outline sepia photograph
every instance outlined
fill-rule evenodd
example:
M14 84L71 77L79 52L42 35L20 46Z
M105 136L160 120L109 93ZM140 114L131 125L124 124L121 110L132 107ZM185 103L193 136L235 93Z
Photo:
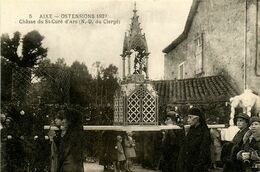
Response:
M0 0L1 76L1 89L0 156L1 172L260 172L260 18L260 0L73 0Z

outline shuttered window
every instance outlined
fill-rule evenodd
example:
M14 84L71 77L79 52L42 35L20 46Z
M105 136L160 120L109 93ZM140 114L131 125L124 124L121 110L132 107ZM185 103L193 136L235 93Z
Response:
M184 65L186 63L183 62L179 64L178 71L178 79L184 79L185 70Z

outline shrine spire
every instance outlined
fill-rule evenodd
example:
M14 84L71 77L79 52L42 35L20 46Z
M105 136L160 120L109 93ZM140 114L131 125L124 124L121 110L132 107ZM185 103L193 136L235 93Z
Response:
M130 52L131 50L138 51L144 51L148 52L147 42L146 41L145 34L142 34L142 28L140 27L141 23L139 21L139 15L138 17L137 12L136 1L134 4L133 15L133 16L131 19L130 28L127 34L125 35L123 47L123 53L121 54L126 54L126 51Z
M137 14L136 5L136 4L135 2L133 13L134 13L132 19L131 17L130 31L129 36L132 37L137 36L135 35L140 35L140 36L142 35L141 32L142 29L140 28L139 17Z
M139 21L139 15L138 17L137 12L136 1L134 4L133 15L131 19L130 27L129 31L125 34L123 45L123 51L121 55L123 60L123 78L126 78L125 73L125 61L127 56L128 65L127 68L128 68L128 72L127 76L130 76L132 72L131 73L131 68L135 68L133 74L138 74L142 75L144 72L146 75L146 79L148 79L148 54L149 56L148 48L145 35L146 34L142 33L142 28L140 27L141 23ZM130 59L134 59L132 64Z
M134 8L133 12L136 13L137 12L136 7L136 2L134 2Z

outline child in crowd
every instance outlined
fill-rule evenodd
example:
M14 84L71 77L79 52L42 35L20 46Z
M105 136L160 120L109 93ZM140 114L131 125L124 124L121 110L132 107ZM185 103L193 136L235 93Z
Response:
M131 169L132 163L132 159L136 157L135 146L135 141L132 137L133 133L131 131L127 131L129 132L126 132L126 135L124 141L125 150L126 160L126 167L127 171L131 172L132 171Z
M121 136L117 136L117 143L115 149L116 147L117 153L117 168L119 172L123 171L124 169L124 162L126 159L123 148L122 143L122 138Z

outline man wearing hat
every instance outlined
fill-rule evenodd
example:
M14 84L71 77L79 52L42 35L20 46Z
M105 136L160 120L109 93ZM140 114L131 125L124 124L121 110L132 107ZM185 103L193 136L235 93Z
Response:
M236 154L237 154L239 150L241 150L243 143L243 138L245 134L249 129L249 121L250 117L246 114L245 113L241 113L236 116L235 117L235 122L239 130L235 136L234 137L232 141L227 143L223 145L221 156L223 158L221 158L224 164L223 168L223 172L237 172L241 171L242 167L242 163L236 159Z
M187 121L190 126L190 128L187 134L184 138L183 144L182 144L179 157L178 159L177 166L178 172L204 172L208 171L208 169L211 163L211 159L210 148L211 140L210 133L205 120L204 114L199 108L193 107L189 110L188 115L188 119Z

